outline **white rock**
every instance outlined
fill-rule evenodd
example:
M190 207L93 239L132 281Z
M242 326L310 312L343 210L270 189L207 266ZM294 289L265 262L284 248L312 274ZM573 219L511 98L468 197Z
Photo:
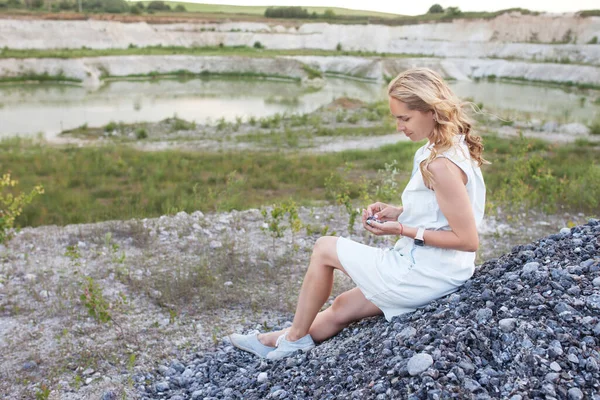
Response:
M191 214L191 215L193 218L198 219L204 218L204 214L200 211L196 211Z
M211 241L209 246L210 246L211 249L215 249L220 248L222 247L222 243L220 241L214 240L212 241Z
M24 280L30 282L34 281L36 279L36 275L34 274L29 273L25 275L24 276Z
M409 360L407 365L408 371L411 376L415 376L428 369L433 363L433 359L430 354L424 353L420 353L415 355Z
M542 130L546 132L554 132L558 131L559 125L557 122L553 121L548 121L550 122L546 122L542 127Z
M565 124L560 126L559 131L565 133L575 135L585 135L589 134L590 131L588 127L580 123L568 123L570 124Z
M258 383L262 383L268 380L268 376L267 372L262 372L258 374L257 379Z
M224 284L224 286L229 286L233 285L233 282L229 281L226 281Z

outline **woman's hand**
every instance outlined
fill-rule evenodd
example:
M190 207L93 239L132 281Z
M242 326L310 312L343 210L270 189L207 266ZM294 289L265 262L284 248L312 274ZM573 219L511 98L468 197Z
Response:
M369 205L366 210L367 217L374 216L378 220L386 222L387 221L397 221L398 217L403 211L403 207L395 207L381 202L377 202Z
M384 221L380 219L381 223L374 220L367 220L368 216L368 210L363 210L362 215L362 219L363 227L370 232L378 236L389 235L400 235L402 232L402 225L397 221L397 217ZM401 208L399 212L393 212L398 216L401 212ZM388 206L388 208L392 208L398 210L398 208L394 207ZM376 214L380 214L384 211L381 211Z

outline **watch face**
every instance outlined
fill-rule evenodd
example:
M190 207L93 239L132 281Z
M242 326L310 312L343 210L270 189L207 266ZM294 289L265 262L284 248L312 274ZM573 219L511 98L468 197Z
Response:
M420 239L415 239L414 241L415 245L422 246L424 246L424 241Z

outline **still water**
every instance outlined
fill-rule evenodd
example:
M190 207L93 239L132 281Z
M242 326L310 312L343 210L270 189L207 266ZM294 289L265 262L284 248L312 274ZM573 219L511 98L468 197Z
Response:
M385 99L386 85L336 78L328 78L324 87L319 89L309 88L290 81L223 79L212 79L116 81L108 82L98 90L90 91L81 87L56 84L22 84L0 85L0 137L42 133L46 136L53 136L64 130L75 128L86 124L90 127L104 126L110 122L155 122L175 115L180 118L201 123L213 123L222 118L233 122L236 118L261 117L282 113L303 113L312 111L342 96L357 98L369 102ZM458 96L468 98L503 117L548 120L589 123L600 115L600 106L593 104L595 97L548 87L494 82L451 82L452 87Z

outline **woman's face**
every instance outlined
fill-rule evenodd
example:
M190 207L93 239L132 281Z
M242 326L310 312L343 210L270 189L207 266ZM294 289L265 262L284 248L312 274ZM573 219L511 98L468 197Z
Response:
M397 131L402 132L413 142L417 142L430 137L435 125L433 111L423 112L416 110L410 110L405 103L389 95L389 105L391 113L396 120Z

